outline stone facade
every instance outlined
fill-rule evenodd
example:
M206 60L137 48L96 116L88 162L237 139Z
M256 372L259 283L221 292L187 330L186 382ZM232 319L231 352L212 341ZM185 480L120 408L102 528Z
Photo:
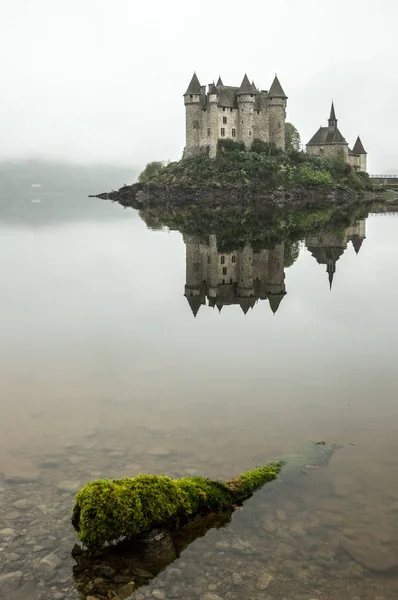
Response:
M263 249L255 252L250 244L246 243L242 249L225 252L218 249L217 239L216 235L211 234L206 242L194 236L184 236L186 247L186 283L184 293L195 317L202 305L207 305L206 298L210 307L217 307L220 312L225 305L239 305L245 314L260 300L268 300L271 309L275 314L286 292L284 281L285 277L284 266L284 243L279 243L272 249Z
M243 142L249 149L254 139L259 139L265 142L273 142L279 147L285 149L285 127L287 98L276 76L269 91L258 89L245 75L240 87L224 86L220 77L217 84L213 83L202 87L195 73L184 95L184 102L186 109L186 143L183 156L188 157L207 152L212 159L216 156L218 139L230 139Z
M320 127L316 133L306 145L306 149L307 153L327 157L338 155L342 156L356 171L366 171L367 165L367 154L359 137L357 139L352 150L339 130L337 126L337 119L335 114L333 101L327 127Z

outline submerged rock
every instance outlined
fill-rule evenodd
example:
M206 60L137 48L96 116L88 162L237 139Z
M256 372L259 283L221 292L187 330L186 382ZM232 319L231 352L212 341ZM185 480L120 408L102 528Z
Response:
M4 575L0 575L0 598L6 599L19 585L23 577L22 571L18 571L10 573Z
M259 590L264 590L268 588L268 587L272 582L274 578L271 574L266 571L264 571L257 580L256 587Z
M398 572L398 557L385 552L378 548L366 543L351 541L344 537L342 537L340 541L340 548L358 563L367 569L378 572L385 572L394 571Z

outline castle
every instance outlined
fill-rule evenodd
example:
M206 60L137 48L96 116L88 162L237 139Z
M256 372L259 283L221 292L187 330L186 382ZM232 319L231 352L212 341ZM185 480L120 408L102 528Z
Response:
M246 243L243 248L228 252L224 252L219 249L216 235L210 233L208 241L204 242L195 236L184 236L186 247L186 276L185 295L195 317L201 305L206 305L206 295L211 308L216 306L220 312L224 305L239 305L245 314L260 300L268 300L271 310L275 313L286 293L284 281L285 277L284 268L284 242L279 243L272 249L263 249L255 252L250 244Z
M306 149L307 153L328 157L338 154L342 156L356 171L366 171L367 165L367 154L359 137L359 135L351 151L344 137L338 129L334 106L332 101L330 114L327 127L320 127L316 133L306 145Z
M220 76L216 84L212 83L202 87L195 72L184 95L184 102L186 109L186 143L183 157L190 157L206 151L211 159L216 156L218 140L227 138L243 142L248 149L256 138L266 142L271 142L280 148L285 149L285 126L287 97L276 75L269 91L258 89L245 74L240 87L224 86Z
M230 251L224 251L218 247L217 235L210 234L206 240L190 235L183 235L186 246L186 281L184 293L195 318L201 306L217 307L219 313L224 306L239 305L245 315L260 301L265 300L275 315L286 293L285 280L285 242L279 242L274 248L255 250L248 242L241 248ZM366 220L360 220L347 228L336 231L328 231L305 239L305 246L319 264L325 265L331 289L337 262L347 249L349 241L357 254L366 236Z

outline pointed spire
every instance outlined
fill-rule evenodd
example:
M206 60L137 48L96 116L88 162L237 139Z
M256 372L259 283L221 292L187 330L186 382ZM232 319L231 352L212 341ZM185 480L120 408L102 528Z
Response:
M186 296L186 297L195 318L201 306L201 300L199 296Z
M332 286L334 274L336 270L336 266L334 262L333 264L328 264L327 266L327 270L329 282L330 290L332 289Z
M184 95L199 95L201 90L201 86L197 76L195 71L187 89Z
M282 98L287 99L287 97L282 87L276 74L275 73L275 77L268 93L268 95L271 99L272 97L276 98Z
M215 94L217 95L218 93L218 91L214 82L213 80L213 82L209 87L209 93L210 95Z
M255 94L258 92L255 88L250 82L247 76L247 74L245 74L240 87L237 92L237 95L246 94Z
M332 102L330 114L330 118L329 116L328 123L329 127L337 127L337 119L335 115L334 103Z
M222 81L221 76L219 76L216 86L218 87L220 86L224 86L223 82Z
M352 152L355 154L367 154L365 150L361 141L360 137L358 136L353 148Z

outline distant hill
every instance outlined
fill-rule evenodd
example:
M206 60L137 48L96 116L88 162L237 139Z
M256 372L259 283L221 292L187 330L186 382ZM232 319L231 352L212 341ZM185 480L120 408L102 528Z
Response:
M138 170L106 165L92 165L86 166L68 163L29 160L18 162L12 161L0 162L0 222L16 222L34 224L64 221L71 221L94 218L116 218L122 214L108 203L88 198L88 195L106 189L117 189L124 183L130 183L136 179Z

